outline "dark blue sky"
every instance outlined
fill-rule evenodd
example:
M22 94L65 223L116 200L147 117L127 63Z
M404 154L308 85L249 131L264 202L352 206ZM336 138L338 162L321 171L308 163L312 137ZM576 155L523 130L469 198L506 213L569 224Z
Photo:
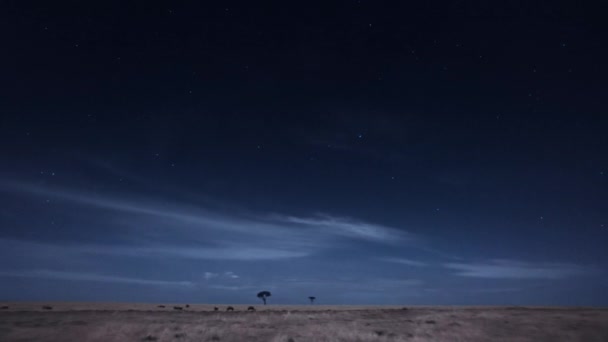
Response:
M303 304L311 294L322 304L420 304L607 305L608 267L608 120L606 116L606 30L583 7L521 3L477 8L457 3L395 7L376 1L346 1L320 7L287 5L260 7L233 2L208 4L160 3L32 3L6 2L1 15L0 184L0 300L47 300L251 303L260 289L274 293L268 303Z

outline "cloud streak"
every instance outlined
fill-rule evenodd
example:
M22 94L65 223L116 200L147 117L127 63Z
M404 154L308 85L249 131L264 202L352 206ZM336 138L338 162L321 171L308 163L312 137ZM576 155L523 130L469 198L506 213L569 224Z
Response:
M189 281L177 281L155 280L124 277L91 273L70 272L50 270L24 270L20 271L0 271L0 277L17 277L34 278L53 279L77 281L88 281L99 282L118 283L142 285L159 286L193 287L195 284Z
M100 221L89 215L86 223L101 226L97 230L104 233L105 237L111 236L111 229L119 230L121 240L109 246L92 244L82 241L81 253L130 256L135 257L170 257L192 259L254 260L273 260L306 257L324 249L347 246L352 239L369 242L390 244L412 240L412 235L398 229L351 219L324 215L309 217L297 217L285 215L252 215L241 212L231 213L214 212L190 204L168 203L164 200L140 199L129 198L125 196L115 197L82 192L69 189L55 188L30 183L1 181L0 190L16 194L55 199L94 210L112 212L111 221L105 213Z
M346 218L335 217L324 214L320 214L314 217L305 218L301 217L275 215L273 218L279 222L287 223L314 230L320 233L331 234L345 237L370 241L388 243L403 242L407 240L412 240L413 236L401 230L381 225L368 223Z
M415 267L424 267L429 265L426 263L410 259L400 258L377 258L377 260L392 263Z
M77 249L82 253L99 254L138 257L168 257L190 259L213 260L234 260L249 261L281 259L304 257L309 254L301 251L291 251L283 249L240 247L231 246L222 248L209 248L205 247L197 248L193 248L174 246L142 247L135 247L127 246L123 247L109 246L91 246Z
M116 256L140 258L177 258L197 260L228 260L251 261L285 259L303 257L309 255L305 252L282 249L262 248L255 248L243 246L230 246L213 248L205 247L193 247L158 245L145 247L128 245L77 244L53 243L47 243L9 239L0 239L1 255L5 254L22 255L24 250L49 257L62 255L68 257L79 258L83 256Z
M455 275L465 277L500 279L559 279L594 274L598 272L596 268L568 263L535 263L510 260L497 259L487 262L481 263L445 263L444 267L455 271Z

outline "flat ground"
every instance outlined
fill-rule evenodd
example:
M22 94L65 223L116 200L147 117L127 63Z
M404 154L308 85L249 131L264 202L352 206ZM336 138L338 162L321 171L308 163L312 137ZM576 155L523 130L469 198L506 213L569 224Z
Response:
M543 341L608 341L608 309L579 308L511 307L399 307L379 306L375 307L339 306L293 306L255 305L256 312L246 312L248 305L233 305L235 312L226 312L227 305L193 305L187 308L182 304L40 303L0 303L0 341L240 341L296 342L301 341ZM51 310L42 309L44 305L52 306ZM175 310L173 306L180 306L184 310ZM214 312L214 306L221 310Z

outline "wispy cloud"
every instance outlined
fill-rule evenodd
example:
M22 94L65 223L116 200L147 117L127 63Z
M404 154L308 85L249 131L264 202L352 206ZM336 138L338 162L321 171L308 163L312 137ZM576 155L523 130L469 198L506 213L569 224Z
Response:
M241 278L238 275L231 271L227 271L223 273L204 272L204 278L207 280L220 278L235 279Z
M208 272L204 272L204 278L207 280L215 278L219 276L219 274L217 273Z
M395 243L413 240L413 236L399 229L352 219L323 215L316 215L312 217L297 217L286 215L255 215L243 212L233 212L227 213L209 210L192 204L174 203L151 198L134 198L127 195L111 196L22 182L1 181L0 190L22 195L53 199L99 211L111 211L112 215L100 214L101 219L97 220L88 213L86 227L94 234L103 232L104 237L112 236L110 228L120 226L120 240L108 246L92 244L82 241L78 251L83 253L143 257L170 257L196 259L252 260L269 260L307 257L323 249L347 245L350 239L381 243ZM72 211L67 215L78 215Z
M224 276L232 279L238 279L239 277L238 275L231 271L228 271L224 273Z
M262 248L239 246L209 247L190 247L158 245L154 246L112 245L92 244L81 243L73 244L46 242L48 243L11 239L0 239L0 255L22 255L24 251L48 257L57 257L62 256L79 258L83 256L117 256L141 258L176 258L200 260L235 260L246 261L269 260L301 257L308 256L307 252L282 249ZM210 272L209 277L214 277Z
M236 291L254 289L259 289L259 286L245 285L223 285L219 284L215 285L209 285L205 288L221 290Z
M116 246L88 246L79 248L78 249L81 253L115 255L121 256L142 257L169 257L190 259L213 260L235 260L248 261L282 259L308 256L308 253L301 251L293 251L269 248L269 249L245 247L245 246L240 247L230 246L215 248L204 247L196 248L173 246L144 247Z
M119 283L143 285L191 287L195 284L189 281L178 281L154 280L115 276L92 273L67 272L63 271L47 270L23 270L21 271L0 271L0 277L22 277L33 278L56 279L78 281L87 281L100 282Z
M592 267L568 263L535 263L510 260L496 259L488 262L470 263L448 263L444 264L445 267L456 271L455 275L466 277L506 279L558 279L593 274L599 271Z
M301 217L274 215L272 218L278 221L301 226L307 228L313 229L321 233L337 235L352 238L381 242L401 242L413 239L413 235L409 234L405 231L394 228L381 225L363 222L348 218L335 217L324 214L319 214L313 217Z
M429 265L426 263L410 259L400 258L394 258L388 257L386 258L377 258L377 260L392 263L400 264L408 266L419 267L423 267Z

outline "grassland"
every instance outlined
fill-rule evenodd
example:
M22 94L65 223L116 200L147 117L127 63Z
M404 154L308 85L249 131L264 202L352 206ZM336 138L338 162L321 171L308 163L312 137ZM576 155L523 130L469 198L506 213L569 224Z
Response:
M0 303L0 318L0 341L254 341L287 342L310 341L502 341L608 341L608 309L579 308L513 307L402 307L376 306L295 306L255 305L256 312L246 312L248 305L232 305L236 311L226 312L227 305L201 305L191 304L188 308L183 304L73 303ZM173 306L179 306L183 310L176 310ZM52 309L42 309L49 305ZM213 311L215 306L221 311Z

